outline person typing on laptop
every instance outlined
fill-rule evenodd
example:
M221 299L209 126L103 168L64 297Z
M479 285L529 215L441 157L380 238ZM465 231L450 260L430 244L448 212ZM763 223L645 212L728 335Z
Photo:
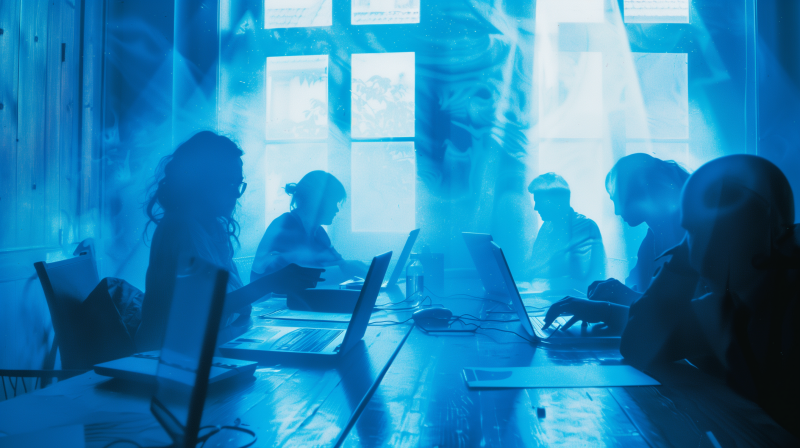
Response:
M626 361L644 368L657 364L687 359L700 369L714 375L722 374L731 388L757 403L781 425L796 435L800 435L800 408L796 405L800 397L800 227L795 222L794 198L789 182L780 169L765 159L750 155L734 155L715 159L697 170L686 183L682 200L682 226L687 230L687 237L642 298L630 308L629 319L622 337L620 350ZM694 295L675 290L677 284L689 285L698 279L703 293Z
M322 270L289 265L267 277L251 283L245 287L233 262L234 246L233 241L237 241L238 224L234 217L234 211L238 200L244 192L242 150L228 138L205 131L194 135L161 161L146 207L149 222L156 225L151 241L150 260L146 276L146 289L142 307L142 320L135 337L136 349L143 351L160 349L172 300L171 292L175 283L177 260L180 253L199 257L230 272L220 334L220 339L224 341L241 332L230 328L239 316L249 316L251 303L269 293L314 288Z
M680 243L686 231L680 225L680 205L681 189L689 176L688 172L674 161L664 161L645 154L636 153L620 158L605 178L606 188L614 205L615 211L628 225L635 227L646 223L648 231L638 250L637 264L630 272L624 284L613 278L592 283L587 290L588 300L571 297L567 297L553 305L548 312L548 324L561 314L573 316L566 328L580 320L589 323L604 322L611 332L621 333L626 321L628 307L640 298L650 285L654 276L671 256L664 252Z
M757 403L782 426L800 436L800 409L796 404L800 398L800 289L800 227L795 222L794 197L786 176L772 163L760 157L748 155L732 155L713 160L700 168L687 181L682 194L681 224L687 233L682 243L665 253L666 261L643 296L630 307L619 306L603 311L602 304L576 300L569 306L555 304L548 313L547 324L558 313L568 309L581 320L627 322L621 340L620 351L626 361L642 369L685 359L701 370L715 376L723 376L731 388Z
M252 267L251 281L275 272L291 263L329 269L326 279L335 283L354 276L362 277L367 273L368 266L362 262L346 260L335 250L323 225L331 225L339 210L339 206L346 198L346 191L340 181L333 175L324 171L313 171L308 173L297 183L290 183L285 186L286 193L292 196L290 211L273 220L266 230L258 247Z

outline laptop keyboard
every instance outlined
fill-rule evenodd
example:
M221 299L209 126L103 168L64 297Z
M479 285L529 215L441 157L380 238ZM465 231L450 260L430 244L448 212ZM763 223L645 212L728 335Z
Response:
M534 330L539 338L545 339L549 337L563 325L565 325L571 316L561 316L555 319L551 325L547 330L543 330L544 322L544 316L530 316L530 320L534 329Z
M280 351L309 352L313 353L322 351L327 346L344 331L342 330L335 330L304 328L299 328L280 337L273 346L273 350Z

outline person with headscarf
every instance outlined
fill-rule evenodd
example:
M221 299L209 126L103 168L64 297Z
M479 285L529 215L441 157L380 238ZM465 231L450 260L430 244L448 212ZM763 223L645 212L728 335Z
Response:
M285 192L292 197L289 212L283 214L271 222L260 242L252 265L251 280L257 279L275 272L292 262L301 266L325 268L338 267L339 272L329 270L325 277L329 281L334 281L337 276L342 280L347 277L362 276L366 274L368 267L362 262L345 260L333 246L328 234L322 226L332 224L341 204L347 197L345 188L337 178L328 172L318 170L307 173L299 182L286 184Z
M146 275L146 289L142 305L142 320L135 337L136 348L141 351L161 349L172 300L179 258L196 256L229 272L227 292L218 342L224 342L238 332L228 327L240 317L249 317L250 303L272 292L285 292L314 287L319 279L319 270L305 269L293 264L270 276L244 286L233 260L234 248L233 241L237 242L238 224L234 216L236 205L246 188L243 176L242 150L229 138L205 130L194 135L161 161L157 170L156 180L146 204L146 215L156 227L151 240L150 257Z
M546 280L550 290L584 290L594 281L605 278L605 267L606 257L601 235L598 227L594 221L576 212L570 205L570 189L564 178L553 172L540 175L531 182L528 189L533 196L535 204L534 210L538 212L543 222L534 242L530 259L528 277L534 280Z
M722 371L731 387L756 402L781 425L796 435L800 435L800 409L797 405L800 395L800 229L794 224L795 216L793 194L787 179L780 169L765 159L749 155L734 155L713 160L702 167L690 177L683 192L681 221L688 234L683 242L669 253L669 260L644 296L630 308L627 326L622 336L621 351L626 360L638 366L646 367L658 363L686 359L711 373ZM711 291L694 299L699 285Z
M637 262L624 283L612 278L592 283L587 290L588 300L569 296L553 304L548 311L545 320L546 328L560 315L574 316L563 326L566 330L579 320L590 323L604 322L612 332L621 332L624 325L624 319L616 319L621 311L608 314L607 309L625 309L642 296L666 259L662 256L665 251L680 243L686 231L680 225L680 194L689 173L674 161L665 161L638 152L619 159L606 177L606 189L614 204L615 212L631 227L647 224L647 233L638 250Z

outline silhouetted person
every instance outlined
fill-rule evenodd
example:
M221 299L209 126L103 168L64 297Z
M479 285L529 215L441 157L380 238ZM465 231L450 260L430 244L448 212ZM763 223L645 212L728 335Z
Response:
M667 258L660 255L680 242L686 232L680 225L680 201L681 189L689 176L688 172L673 161L664 161L645 154L637 153L621 158L606 176L606 188L614 204L615 212L628 224L635 227L645 223L648 227L647 234L639 247L637 264L630 272L625 285L614 278L591 284L587 291L588 300L568 297L556 303L549 309L545 320L548 324L561 314L574 316L565 326L565 330L580 319L589 322L605 322L613 331L620 332L624 326L628 306L640 298L643 292L648 288L653 277ZM617 308L613 313L608 311Z
M369 268L364 263L344 260L334 247L323 225L331 225L335 216L339 211L339 206L346 198L346 192L341 182L329 173L322 171L313 171L308 173L297 183L290 183L285 186L286 193L292 196L290 211L273 220L266 230L258 247L252 267L251 281L276 271L292 262L304 266L326 268L337 266L341 269L342 277L364 276ZM331 281L337 274L329 271L326 277Z
M785 176L775 165L760 157L744 155L736 155L717 159L706 164L691 176L685 187L682 203L682 224L687 232L686 240L673 251L671 258L645 295L630 308L629 320L622 338L621 351L626 360L641 366L687 358L710 373L723 371L731 387L760 404L777 422L796 435L800 435L800 336L800 234L796 225L792 190ZM692 301L692 285L697 283L699 273L699 281L712 291Z
M535 208L543 221L533 246L530 262L529 278L547 280L550 290L562 290L575 289L583 291L594 281L605 279L605 267L606 257L601 235L598 227L594 221L574 211L570 204L570 191L567 182L560 176L554 173L547 173L539 176L530 183L528 190L534 196Z
M142 322L136 334L136 344L139 351L160 349L171 303L179 257L196 256L229 271L228 293L222 319L223 326L232 322L236 317L249 315L250 302L271 292L315 287L320 272L291 266L258 283L254 282L244 288L233 260L234 248L232 240L237 240L238 224L234 217L234 211L238 200L244 192L242 150L228 138L206 131L196 134L177 148L173 154L164 158L159 165L157 180L146 206L149 221L156 224L151 244L149 265L146 276L146 289L142 307ZM225 328L220 329L220 340L225 338Z

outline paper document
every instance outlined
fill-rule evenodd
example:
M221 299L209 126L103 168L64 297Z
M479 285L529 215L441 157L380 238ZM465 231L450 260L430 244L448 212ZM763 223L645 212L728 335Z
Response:
M468 367L463 369L462 374L469 388L581 388L643 386L661 385L657 381L633 367L625 365L617 366L584 366L515 367L499 368Z

